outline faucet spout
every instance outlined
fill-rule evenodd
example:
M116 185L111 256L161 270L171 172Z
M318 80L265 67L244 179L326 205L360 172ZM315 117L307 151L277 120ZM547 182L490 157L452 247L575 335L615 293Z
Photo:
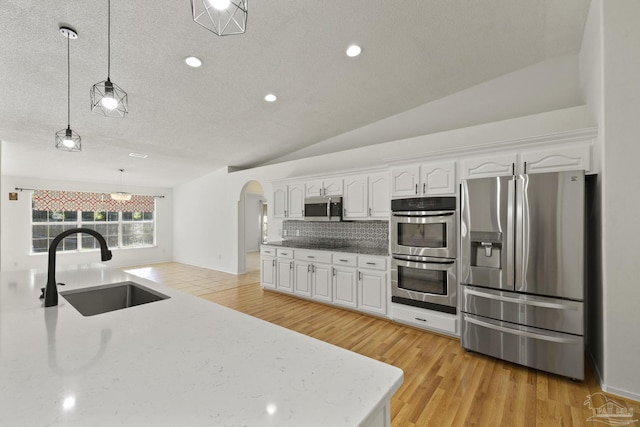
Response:
M107 261L111 259L112 255L103 236L99 233L92 229L86 228L75 228L64 231L56 236L53 240L48 251L48 275L44 298L44 306L49 307L58 305L58 297L57 286L55 277L56 261L56 251L57 247L62 240L69 235L81 233L88 234L94 236L100 245L102 261Z

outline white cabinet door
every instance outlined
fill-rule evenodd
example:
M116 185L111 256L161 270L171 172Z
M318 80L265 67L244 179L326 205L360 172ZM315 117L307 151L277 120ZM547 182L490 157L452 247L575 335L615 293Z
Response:
M327 179L323 181L323 196L343 196L343 182L342 178L334 178L332 179Z
M591 171L591 149L587 144L582 146L566 147L536 151L524 151L521 156L523 164L522 172L527 173L558 172L563 171L580 170Z
M386 272L366 270L359 270L358 275L358 308L361 310L383 315L387 314L386 292L387 286L387 276Z
M302 219L304 216L305 184L292 184L288 186L288 205L289 211L287 217L291 219Z
M368 200L367 175L358 175L354 176L349 176L344 179L344 195L343 206L344 210L343 215L345 219L367 219L368 215Z
M390 214L389 174L386 171L369 175L368 182L369 214L369 218L374 219L388 219Z
M337 267L333 266L333 274L332 278L334 303L340 305L353 308L357 308L357 271L355 268L341 267L343 266Z
M305 186L306 188L306 192L305 190L306 197L314 197L321 196L323 193L323 182L320 180L316 181L312 181L306 182Z
M294 261L290 259L282 258L278 258L276 262L277 269L276 274L276 289L287 292L293 292L293 281L294 277L293 272Z
M325 302L332 302L332 267L328 264L313 264L313 270L312 293L313 298Z
M492 177L513 175L515 172L515 168L517 161L517 156L514 152L513 154L507 154L484 157L476 157L463 160L462 165L463 170L462 175L462 179Z
M273 191L273 214L274 218L286 218L288 213L288 186L284 185L280 186L274 186Z
M296 261L294 263L294 278L293 282L294 288L294 293L297 294L310 297L311 296L312 280L312 276L311 271L312 265L306 262Z
M456 194L456 166L455 161L447 161L445 162L441 162L425 163L420 166L421 176L421 195L445 195Z
M273 289L276 288L276 258L266 256L268 257L261 257L261 283L264 288L269 288Z
M392 197L403 196L414 196L418 195L418 191L420 176L419 166L410 166L408 167L399 167L391 169L391 193Z

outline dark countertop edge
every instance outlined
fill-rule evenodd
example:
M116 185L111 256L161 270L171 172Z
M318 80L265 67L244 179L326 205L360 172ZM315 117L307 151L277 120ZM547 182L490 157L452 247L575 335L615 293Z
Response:
M383 256L387 257L390 256L388 250L384 249L354 246L349 246L334 248L327 248L317 247L311 244L307 245L296 243L291 243L284 241L263 243L259 246L271 246L304 250L312 250L333 252L352 253L360 255L366 255Z

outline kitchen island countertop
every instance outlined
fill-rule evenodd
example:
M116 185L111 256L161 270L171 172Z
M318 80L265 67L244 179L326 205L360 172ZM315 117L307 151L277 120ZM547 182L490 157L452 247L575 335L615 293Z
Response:
M84 317L61 296L57 307L43 308L38 296L46 281L46 271L29 270L0 273L0 425L167 426L183 425L232 426L326 426L387 425L389 418L389 401L404 379L400 369L156 283L96 264L58 268L57 281L67 283L59 291L132 280L167 295L169 299L88 317Z

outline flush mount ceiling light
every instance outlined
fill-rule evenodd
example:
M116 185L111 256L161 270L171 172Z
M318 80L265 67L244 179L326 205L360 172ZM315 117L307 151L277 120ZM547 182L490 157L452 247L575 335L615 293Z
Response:
M263 98L268 102L275 102L277 100L277 96L273 94L268 94Z
M67 128L57 132L55 138L55 146L57 149L71 152L77 152L81 151L81 137L70 128L70 40L78 37L77 32L69 27L60 27L60 33L67 38L67 72L68 76L67 87L67 106L68 124Z
M108 0L108 73L106 81L102 81L92 86L91 93L91 107L93 111L108 117L123 117L128 113L127 100L127 93L110 80L110 0Z
M362 50L360 46L356 45L352 45L348 47L346 51L347 56L351 57L355 57L359 55L360 54Z
M194 21L208 30L219 36L241 34L245 32L248 12L247 7L248 0L191 0L192 16Z
M132 196L131 194L123 191L123 185L122 185L124 169L119 169L120 173L120 191L114 192L113 191L110 195L111 199L117 201L122 201L122 202L131 200Z
M185 58L185 63L189 66L195 68L199 67L202 65L202 61L199 58L192 56Z

